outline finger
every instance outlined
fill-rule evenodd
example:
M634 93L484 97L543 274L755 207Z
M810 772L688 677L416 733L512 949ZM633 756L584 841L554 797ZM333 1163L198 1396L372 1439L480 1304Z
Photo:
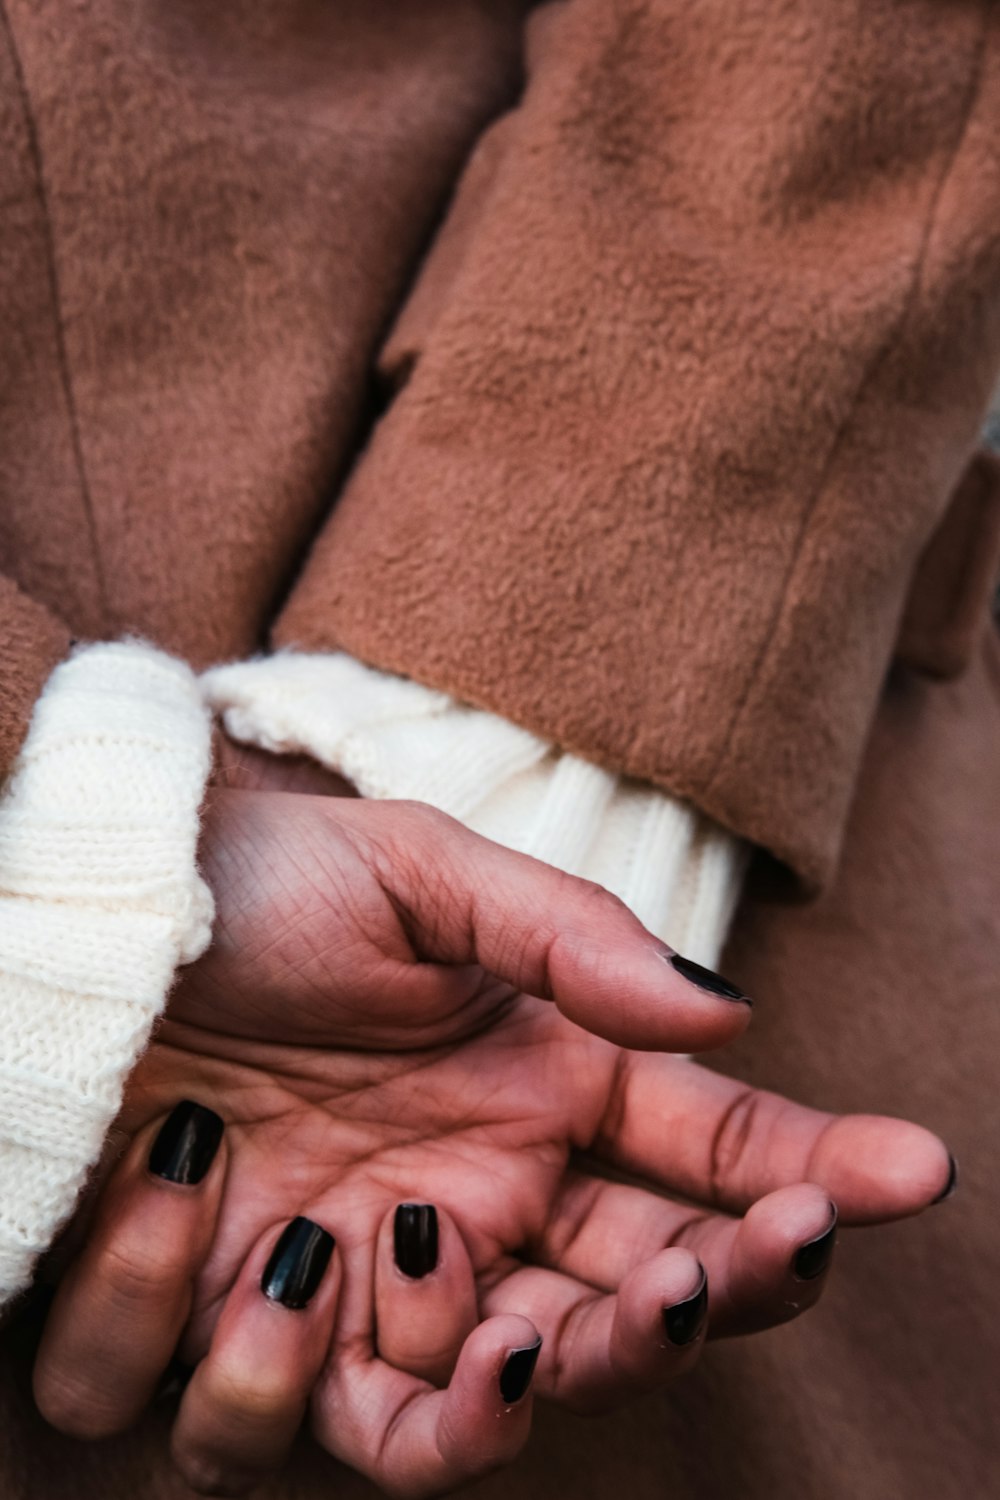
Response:
M379 878L407 918L410 935L422 957L452 964L476 963L519 990L554 1001L569 1019L617 1044L631 1047L689 1051L720 1046L742 1034L750 1020L750 1004L738 989L696 965L685 962L653 937L623 903L605 890L473 834L448 817L418 803L383 803L385 861ZM348 803L338 805L338 822L356 816ZM372 804L366 804L370 838Z
M715 1336L775 1326L813 1305L821 1293L833 1254L832 1207L826 1192L809 1183L783 1189L755 1203L742 1220L681 1205L649 1191L574 1173L554 1203L549 1223L531 1249L532 1257L595 1289L611 1293L666 1246L682 1244L698 1255L706 1270L711 1288L710 1333Z
M378 1237L375 1267L375 1301L378 1353L385 1362L435 1385L445 1385L454 1369L462 1345L478 1321L474 1276L466 1247L450 1214L430 1204L399 1204L385 1216Z
M101 1195L87 1243L61 1284L47 1320L34 1371L34 1394L41 1413L57 1428L76 1437L97 1439L127 1428L148 1404L177 1344L190 1308L194 1278L207 1253L213 1236L225 1174L225 1151L219 1150L224 1124L215 1112L187 1100L176 1107L166 1121L142 1131Z
M805 1180L818 1184L837 1202L844 1224L884 1222L918 1212L938 1198L949 1182L953 1164L945 1145L931 1132L903 1120L867 1115L838 1116L806 1107L678 1058L629 1057L593 1148L600 1156L663 1187L702 1202L738 1211L770 1191Z
M715 1337L746 1334L786 1323L812 1308L824 1293L833 1261L838 1219L837 1208L819 1188L806 1184L779 1190L753 1205L742 1220L728 1222L715 1214L692 1224L685 1241L703 1259L710 1280L709 1335Z
M182 1400L172 1439L173 1459L188 1484L200 1494L243 1494L280 1466L302 1422L308 1398L327 1353L333 1329L341 1273L332 1235L317 1223L301 1217L286 1225L278 1236L271 1230L251 1253L225 1303L207 1355L196 1368Z
M572 1277L537 1267L520 1267L498 1281L484 1297L484 1310L495 1314L514 1306L523 1307L543 1334L543 1351L537 1375L538 1393L581 1412L606 1409L641 1391L661 1386L691 1368L698 1357L707 1325L708 1291L706 1272L696 1256L685 1248L664 1249L626 1275L616 1295L604 1295Z
M417 1500L469 1482L516 1458L529 1434L532 1409L532 1378L541 1342L534 1325L522 1316L509 1315L482 1322L467 1338L448 1388L441 1392L377 1359L334 1356L315 1391L311 1406L313 1435L334 1455L366 1475L390 1494Z

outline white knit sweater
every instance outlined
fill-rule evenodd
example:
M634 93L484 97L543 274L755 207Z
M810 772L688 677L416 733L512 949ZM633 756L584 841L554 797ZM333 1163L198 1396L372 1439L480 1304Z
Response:
M178 964L196 958L209 942L213 901L195 868L199 805L210 766L210 720L192 673L182 664L142 644L87 646L56 669L36 707L26 741L0 801L0 1304L27 1284L35 1261L69 1213L120 1103L124 1081L147 1039Z
M215 669L198 684L186 666L139 642L83 648L54 672L38 704L21 754L0 798L0 1306L28 1283L35 1262L72 1209L121 1101L123 1085L165 1000L177 965L197 958L209 942L212 902L195 866L199 807L210 764L210 705L235 738L275 751L305 751L352 780L363 795L424 799L493 839L609 886L659 935L701 963L714 964L737 896L743 861L742 845L691 808L652 788L606 772L489 713L464 707L442 694L368 668L341 654L279 656Z

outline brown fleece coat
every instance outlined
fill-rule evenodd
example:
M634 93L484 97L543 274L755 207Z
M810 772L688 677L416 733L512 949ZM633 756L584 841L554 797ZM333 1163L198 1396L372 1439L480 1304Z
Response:
M973 449L1000 359L1000 8L983 0L747 0L565 0L526 16L519 0L227 0L0 0L0 778L10 768L45 676L75 638L141 633L200 665L278 643L336 647L480 703L594 759L660 782L764 848L825 894L810 906L757 870L730 951L735 974L771 1005L731 1067L827 1105L897 1110L943 1129L964 1159L964 1196L932 1220L846 1247L852 1290L798 1328L716 1354L682 1391L606 1426L553 1417L507 1495L602 1494L625 1479L640 1496L976 1496L992 1436L966 1372L991 1368L987 1307L998 1262L975 1184L992 1104L993 979L1000 957L997 835L999 670L985 610L1000 542L998 469ZM132 1438L85 1452L43 1435L18 1394L17 1340L8 1351L3 1500L187 1494L164 1470L161 1413ZM323 1494L329 1465L305 1448L291 1495Z

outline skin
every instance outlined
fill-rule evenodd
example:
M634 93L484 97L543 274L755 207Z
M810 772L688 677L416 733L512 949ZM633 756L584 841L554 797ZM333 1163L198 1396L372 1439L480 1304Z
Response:
M514 1457L529 1433L531 1392L513 1404L500 1398L499 1373L510 1353L544 1338L532 1390L582 1410L598 1409L673 1378L696 1359L704 1333L678 1348L665 1337L662 1310L690 1298L708 1272L710 1333L743 1333L784 1321L816 1302L826 1278L796 1279L795 1251L829 1229L836 1203L843 1223L872 1223L920 1211L938 1195L950 1168L943 1143L915 1125L873 1117L832 1117L747 1088L663 1051L721 1046L745 1029L751 1011L684 981L665 961L669 953L609 894L490 844L425 807L259 790L216 790L207 812L201 863L219 906L214 944L205 958L187 970L130 1085L120 1125L132 1144L102 1193L79 1256L61 1284L35 1369L36 1400L52 1423L80 1437L105 1436L136 1420L174 1349L198 1366L176 1418L173 1456L190 1484L207 1493L240 1493L281 1462L307 1408L314 1435L332 1452L394 1494L436 1494ZM183 1188L152 1177L145 1166L152 1138L179 1096L210 1106L226 1120L225 1143L203 1183ZM338 1241L330 1267L308 1309L290 1312L261 1296L260 1273L284 1225L299 1214L325 1227ZM442 1251L434 1274L412 1282L392 1264L393 1208L408 1199L438 1206Z

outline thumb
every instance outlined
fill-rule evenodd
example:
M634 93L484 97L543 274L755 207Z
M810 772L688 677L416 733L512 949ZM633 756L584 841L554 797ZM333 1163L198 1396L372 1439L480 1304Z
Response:
M379 809L380 881L402 916L419 958L453 964L476 963L516 989L553 1001L568 1019L616 1044L641 1049L700 1051L724 1045L740 1035L749 1023L752 1003L727 981L676 954L653 936L621 901L602 888L482 838L445 815L420 803L365 803L367 837L373 833L372 814ZM348 821L354 810L341 802L337 820Z

